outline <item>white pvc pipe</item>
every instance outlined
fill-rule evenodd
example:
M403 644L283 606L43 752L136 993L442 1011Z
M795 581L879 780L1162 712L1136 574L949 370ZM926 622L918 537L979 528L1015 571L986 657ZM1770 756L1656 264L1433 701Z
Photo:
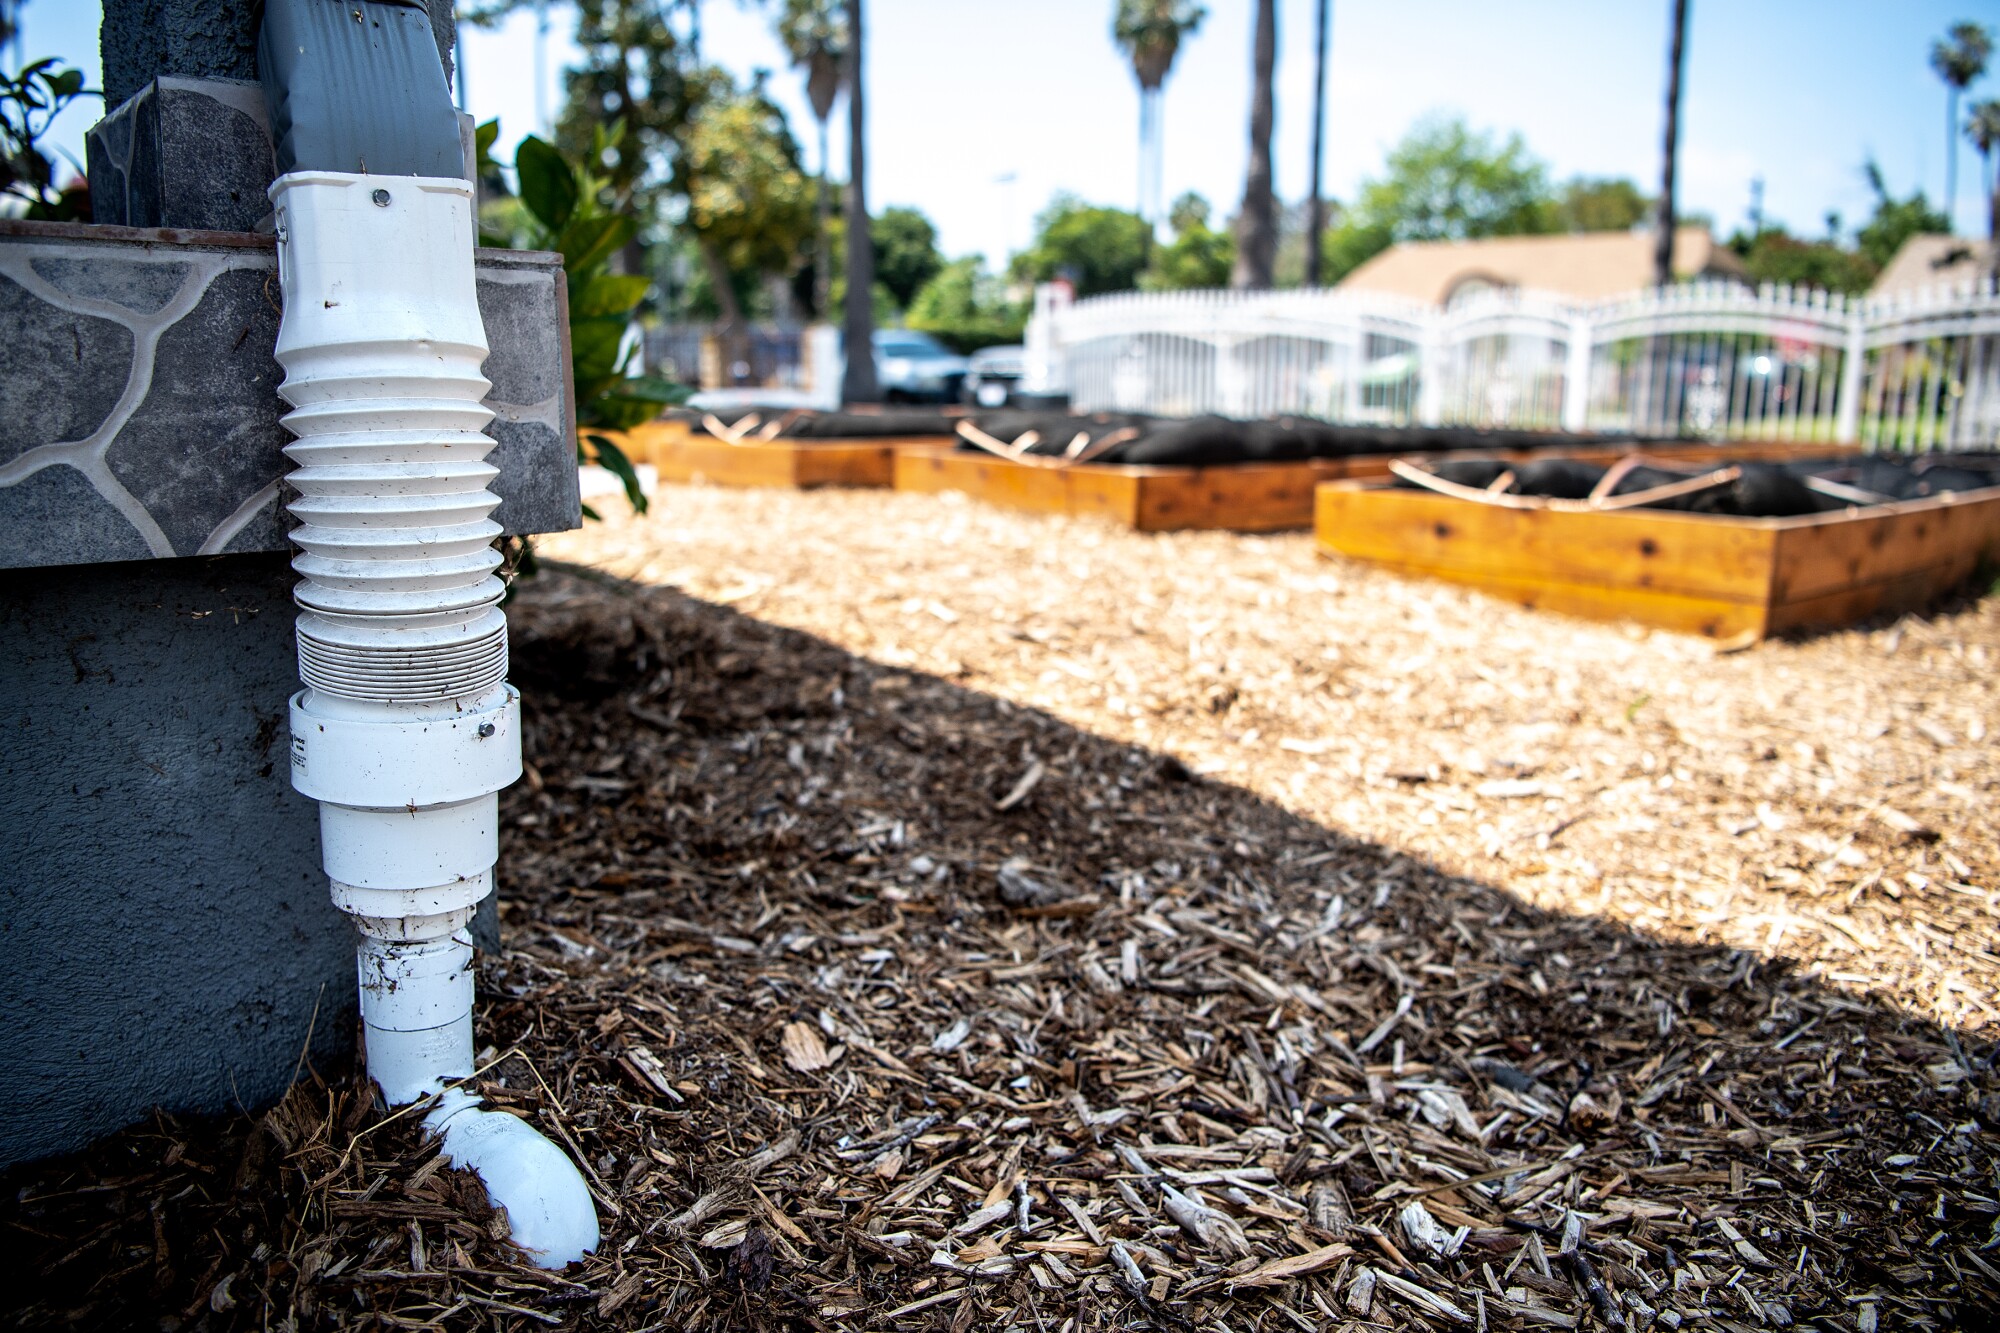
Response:
M296 171L273 183L284 308L276 356L284 370L294 499L300 675L307 687L291 700L293 786L321 804L322 852L335 904L354 920L368 1074L390 1106L439 1097L424 1121L454 1165L478 1172L518 1245L538 1264L559 1268L596 1248L600 1233L590 1193L569 1157L517 1117L481 1109L471 1093L449 1085L473 1074L471 915L492 888L497 851L497 793L521 774L518 694L506 684L507 648L489 480L484 335L475 295L471 185L462 180Z

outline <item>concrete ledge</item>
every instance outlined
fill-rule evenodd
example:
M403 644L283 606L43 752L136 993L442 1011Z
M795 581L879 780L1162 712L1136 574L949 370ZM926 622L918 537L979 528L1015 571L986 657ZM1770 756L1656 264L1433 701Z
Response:
M289 550L279 480L288 469L274 349L280 315L274 241L251 233L90 226L0 219L0 342L10 353L0 368L0 569ZM486 365L501 505L494 517L512 534L569 529L580 523L564 281L559 256L541 252L480 250L477 261L480 305L492 351Z

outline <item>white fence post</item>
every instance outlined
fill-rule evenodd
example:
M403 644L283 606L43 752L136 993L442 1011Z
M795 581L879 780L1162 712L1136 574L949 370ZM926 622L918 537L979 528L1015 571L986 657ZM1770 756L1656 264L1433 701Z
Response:
M1418 366L1417 422L1423 427L1436 427L1441 423L1442 415L1444 364L1441 330L1434 326L1424 330L1418 345Z
M1587 316L1580 314L1571 321L1566 353L1561 419L1563 430L1580 434L1587 428L1590 387L1590 372L1593 338L1592 324Z
M1057 325L1060 317L1073 307L1067 285L1043 283L1034 288L1032 311L1024 333L1026 390L1033 393L1059 392L1070 388L1066 360L1066 348Z
M1861 402L1865 387L1865 374L1867 321L1863 303L1856 301L1849 309L1849 329L1845 344L1836 411L1835 440L1840 443L1858 443L1860 434L1859 430Z

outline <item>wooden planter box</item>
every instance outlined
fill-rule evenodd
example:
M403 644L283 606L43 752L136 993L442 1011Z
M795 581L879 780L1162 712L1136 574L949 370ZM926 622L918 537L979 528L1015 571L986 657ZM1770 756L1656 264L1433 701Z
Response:
M1316 541L1322 553L1353 557L1402 572L1468 585L1526 605L1597 619L1626 620L1710 637L1758 639L1787 630L1843 626L1877 613L1918 609L2000 556L2000 489L1790 519L1745 519L1649 510L1586 513L1497 507L1373 482L1342 481L1320 486L1316 496Z
M815 441L750 441L736 445L707 434L692 434L682 422L655 422L636 428L621 439L633 461L653 464L661 482L704 482L723 486L812 488L827 486L888 489L893 483L893 455L903 446L936 444L938 437L888 438Z
M960 491L983 501L1033 512L1102 516L1140 531L1207 529L1259 532L1305 529L1314 525L1314 487L1331 480L1387 479L1393 455L1385 454L1295 462L1202 467L1096 464L1058 468L1021 463L950 445L928 445L901 449L894 462L895 489L925 492ZM1641 451L1662 461L1726 462L1825 456L1843 451L1837 448L1761 443L1719 445L1679 444L1645 448ZM1560 456L1607 464L1634 450L1626 446L1464 452L1434 457L1492 456L1514 461Z
M1200 467L1085 464L1064 468L1030 465L948 445L900 449L894 461L894 483L897 490L927 492L960 491L983 501L1034 512L1102 516L1140 531L1219 529L1252 532L1305 528L1312 523L1314 487L1320 482L1348 475L1344 460Z

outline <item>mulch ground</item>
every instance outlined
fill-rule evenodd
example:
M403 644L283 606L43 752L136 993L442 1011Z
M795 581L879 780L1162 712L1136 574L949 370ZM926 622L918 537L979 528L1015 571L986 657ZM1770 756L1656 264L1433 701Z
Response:
M277 1109L226 1121L156 1119L75 1158L11 1173L0 1212L19 1266L4 1301L15 1324L104 1328L1098 1329L1991 1327L2000 1302L1995 787L1996 600L1722 657L1701 642L1566 621L1312 557L1307 538L1148 537L924 497L668 491L651 520L620 519L544 547L597 569L547 568L515 598L515 677L529 701L528 777L505 797L504 952L482 963L482 1091L576 1151L597 1191L606 1236L597 1256L562 1275L511 1263L504 1220L401 1119L378 1116L347 1069L310 1070Z

